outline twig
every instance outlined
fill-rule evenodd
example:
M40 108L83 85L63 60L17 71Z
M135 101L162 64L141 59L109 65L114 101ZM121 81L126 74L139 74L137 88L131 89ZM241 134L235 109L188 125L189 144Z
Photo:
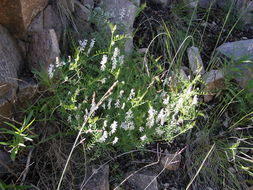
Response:
M95 108L91 109L89 113L85 119L78 133L74 143L68 157L65 165L61 176L57 187L57 190L60 190L61 184L69 163L74 150L82 133L82 131L89 119L92 115L98 108L103 102L106 99L111 95L112 91L117 84L118 82L117 80L109 89L100 100L98 103L99 104L96 104Z
M34 148L32 148L29 152L26 164L26 167L22 173L23 173L23 176L21 181L21 185L23 185L24 182L28 173L29 169L29 167L33 164L30 164L31 158Z

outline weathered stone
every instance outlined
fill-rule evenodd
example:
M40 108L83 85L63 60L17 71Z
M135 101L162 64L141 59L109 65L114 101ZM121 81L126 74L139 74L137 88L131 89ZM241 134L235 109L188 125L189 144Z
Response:
M9 173L8 170L8 168L9 166L12 161L10 157L10 154L5 151L1 150L0 151L0 177L1 179L4 175Z
M22 36L25 32L34 17L41 11L45 8L48 3L48 0L1 0L0 3L0 24L1 24L8 28L11 32L12 33L18 36Z
M52 5L48 5L44 11L43 14L43 28L46 29L54 29L57 35L58 41L60 40L63 32L63 27L62 22L58 14L54 11L57 9L52 6Z
M41 71L48 71L49 65L51 64L55 64L56 58L60 56L60 51L57 36L54 30L50 29L51 30L46 30L39 32L34 33L30 42L28 52L28 59L29 65L31 69L35 69Z
M90 8L95 5L91 3L90 5L85 4L87 5L85 6L84 4L78 3L76 4L75 19L76 27L79 34L77 38L80 40L83 40L85 34L86 34L92 31L91 30L90 23L88 22L91 14L92 9ZM87 3L89 2L85 2Z
M128 0L102 0L100 5L102 9L110 15L110 20L115 24L118 26L118 32L121 34L126 34L129 38L126 39L125 44L125 51L129 53L132 51L133 47L133 41L132 37L133 27L134 22L137 11L140 4L139 0L134 3L132 1Z
M250 40L243 40L234 42L230 42L222 44L222 45L217 48L217 52L218 52L224 55L229 58L234 59L232 60L248 59L253 60L253 39L248 39Z
M18 85L17 84L18 73L20 68L23 63L23 60L18 47L17 43L11 36L5 28L0 25L0 98L1 98L7 94L7 93L13 89L16 89Z
M163 166L165 168L169 170L174 171L178 170L180 166L181 158L182 157L181 154L169 154L168 152L164 153L167 154L161 158L161 163Z
M206 102L210 102L213 98L213 97L215 94L214 90L215 91L219 90L224 89L224 77L222 72L218 70L211 70L205 74L203 78L206 84L205 88L204 89L207 94L207 95L204 96L204 101Z
M253 190L253 186L249 187L248 186L247 190Z
M38 89L38 83L32 78L22 78L24 79L19 79L18 88L18 90L17 97L20 102L23 102L31 99L36 93Z
M158 190L158 185L157 181L156 176L152 176L141 174L135 174L127 180L127 185L129 188L127 189L135 190L139 190L143 189L150 190Z
M4 118L9 118L12 114L12 112L13 106L11 102L4 98L1 98L0 101L0 123L6 119Z
M93 171L91 172L96 172L94 176L90 179L84 187L85 188L80 187L84 190L109 190L109 166L107 165L101 169L97 171L97 167L93 167Z
M205 71L204 68L203 62L200 55L199 49L196 47L191 47L187 49L188 58L189 62L189 65L191 70L194 75L199 74L203 75Z
M38 32L43 31L43 21L44 23L43 18L43 12L40 12L32 21L28 28L28 32Z

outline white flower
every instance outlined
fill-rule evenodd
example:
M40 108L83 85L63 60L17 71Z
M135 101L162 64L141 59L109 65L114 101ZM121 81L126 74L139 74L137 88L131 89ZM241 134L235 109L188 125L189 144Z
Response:
M103 128L104 130L107 126L107 122L109 121L105 120L103 123Z
M141 141L145 141L147 138L147 136L145 135L141 137L140 136Z
M156 128L156 133L160 136L165 132L159 128Z
M102 103L102 108L105 109L106 107L105 102L103 105Z
M89 55L91 51L94 46L95 42L95 41L94 37L91 41L89 48L87 52L88 56Z
M101 142L105 142L105 141L108 137L108 132L106 131L104 131L102 137L98 140Z
M110 129L111 127L111 134L114 134L116 132L117 126L117 121L115 121L111 124Z
M129 95L128 100L130 100L134 98L135 94L135 93L134 89L131 89L131 91Z
M169 95L167 98L163 100L163 104L166 105L168 105L170 100Z
M126 115L125 119L128 121L132 120L133 118L133 113L130 109L127 113L126 111Z
M121 100L117 99L115 104L115 108L120 108L120 101Z
M126 56L123 55L121 56L119 56L119 65L122 66L124 62L124 57Z
M195 95L192 102L192 105L197 105L198 101L198 99L197 95Z
M70 123L72 120L71 114L70 116L69 114L67 121Z
M119 96L119 98L123 98L122 97L124 93L124 90L121 90Z
M117 46L114 50L114 52L112 58L111 57L112 63L112 71L116 69L117 65L117 57L119 56L120 52L119 48Z
M125 101L122 105L121 109L124 110L125 106Z
M149 116L148 116L146 125L151 128L152 127L154 126L155 122L155 117L157 113L156 109L155 111L151 106L148 112Z
M84 50L87 44L87 40L85 38L82 42L82 40L79 40L79 44L81 48L79 49Z
M103 78L101 81L102 84L105 84L106 80L106 78Z
M163 108L162 108L159 113L156 120L157 123L161 123L159 124L163 126L166 120L167 120L166 115L167 117L166 112Z
M108 60L108 59L107 55L103 55L102 59L100 63L101 67L101 71L104 71L106 67L105 63L106 64Z
M128 129L128 126L126 122L122 122L121 126L120 127L126 130Z
M53 78L55 69L55 66L52 64L50 64L48 70L48 75L50 79Z
M113 145L117 143L118 141L118 137L115 137L112 143Z
M112 98L109 98L108 101L108 106L107 104L108 109L111 109Z
M144 130L144 127L140 127L139 130L141 132L145 131Z

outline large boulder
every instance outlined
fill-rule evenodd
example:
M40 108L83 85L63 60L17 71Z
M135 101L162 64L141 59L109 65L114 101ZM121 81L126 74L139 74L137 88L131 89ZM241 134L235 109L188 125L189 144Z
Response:
M19 69L20 69L23 63L23 60L21 55L17 44L14 38L8 33L7 29L6 29L0 25L0 98L2 98L11 91L16 90L18 86L18 82L17 81Z
M48 0L1 0L0 3L0 23L9 29L11 33L15 34L17 36L23 36L23 35L34 17L41 11L45 8L48 3Z
M243 59L248 59L253 60L253 39L248 39L250 40L244 40L233 42L228 42L223 44L217 48L217 52L218 52L224 55L229 58L236 60Z
M30 42L28 50L28 54L27 56L30 68L35 70L47 72L51 64L54 65L56 61L56 57L60 57L60 52L59 45L56 32L52 29L48 29L50 30L44 30L39 32L35 32L32 36Z
M133 26L140 2L139 0L132 1L130 0L102 0L100 5L103 10L110 15L110 21L111 21L118 26L118 32L122 34L125 34L129 36L125 43L125 51L127 52L131 52L133 47L133 40L132 38Z

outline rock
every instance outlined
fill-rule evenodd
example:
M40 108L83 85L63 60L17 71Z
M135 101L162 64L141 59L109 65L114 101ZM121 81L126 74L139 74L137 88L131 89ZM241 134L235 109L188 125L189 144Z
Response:
M118 26L118 32L121 34L125 34L130 37L126 39L125 44L125 50L128 54L132 51L133 47L133 40L132 38L133 26L140 2L139 0L136 1L136 3L133 3L133 1L127 0L101 0L101 4L100 5L102 9L110 15L110 19L112 22Z
M51 64L55 64L56 60L57 59L55 58L60 56L60 51L57 36L54 30L50 29L51 30L46 30L39 32L34 33L30 42L28 50L28 59L29 65L31 69L35 69L39 71L45 71L47 72L50 65Z
M19 79L18 88L18 90L17 97L20 102L24 102L31 99L36 93L38 90L38 85L36 81L32 78L22 78L24 79Z
M165 152L166 155L161 158L161 163L163 166L165 168L169 170L174 171L178 170L180 166L181 158L182 157L181 154L170 154L167 152Z
M217 48L217 52L222 54L229 58L230 58L234 60L247 59L253 60L253 39L248 39L250 40L244 40L233 42L228 42L223 44Z
M91 172L97 172L88 182L84 187L80 189L87 190L109 190L109 166L107 165L101 169L97 171L95 170L98 168L93 166L93 171ZM90 176L89 174L88 176Z
M79 39L77 40L83 40L85 38L84 35L92 31L91 26L90 28L90 23L88 22L90 18L91 12L94 5L94 2L89 4L87 3L90 3L86 0L85 4L78 3L76 4L75 19L76 27L79 34L77 38Z
M10 157L9 153L5 152L7 151L0 150L0 177L1 179L4 175L9 173L7 167L6 169L6 165L8 168L8 166L12 161Z
M18 83L17 81L19 69L20 69L23 63L23 60L18 47L17 43L11 36L5 28L0 25L0 98L2 98L8 93L13 90L17 89Z
M6 99L5 98L1 98L0 101L0 123L4 121L7 118L11 117L13 109L12 103Z
M187 49L187 51L189 63L190 68L194 75L198 74L199 72L202 76L203 75L205 71L204 68L203 62L200 55L199 49L196 47L191 47Z
M253 190L253 186L249 187L248 186L247 190Z
M57 35L58 41L60 41L63 31L63 27L62 22L59 16L59 15L54 11L58 9L57 8L52 6L53 5L48 5L44 11L43 14L43 29L54 29Z
M141 174L136 174L134 175L128 179L126 183L129 188L127 189L136 190L143 190L141 189L150 190L158 190L158 185L157 181L156 176L152 176Z
M30 31L30 33L43 31L44 24L42 23L44 23L43 18L43 12L40 12L32 21L27 30L29 33Z
M23 35L34 17L45 8L48 3L48 0L1 0L0 3L0 23L4 26L9 29L9 31L17 36L23 36Z
M149 1L155 4L160 5L164 7L165 7L169 5L172 3L172 0L151 0Z
M224 77L222 72L218 70L212 70L208 72L203 76L203 79L206 84L204 91L208 94L204 96L204 101L206 102L210 102L213 98L213 97L215 94L214 90L215 91L219 90L224 89Z

